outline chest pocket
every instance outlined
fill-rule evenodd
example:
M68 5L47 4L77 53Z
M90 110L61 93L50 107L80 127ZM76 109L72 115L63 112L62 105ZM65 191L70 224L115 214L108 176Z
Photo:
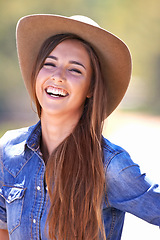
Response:
M22 213L24 198L24 196L26 188L22 188L14 186L3 186L0 192L0 195L5 199L6 203L7 218L7 222L8 230L10 234L20 225Z

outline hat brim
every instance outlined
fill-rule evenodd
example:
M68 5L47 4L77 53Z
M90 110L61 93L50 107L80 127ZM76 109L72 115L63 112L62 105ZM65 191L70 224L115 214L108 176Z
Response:
M90 43L95 50L99 58L101 66L103 76L106 82L107 89L106 89L108 98L107 107L107 116L109 116L120 103L127 89L130 80L131 74L131 56L128 48L123 41L111 33L99 27L95 26L67 17L57 15L43 14L38 14L36 15L32 15L26 16L20 19L17 25L16 37L17 43L17 48L20 67L21 71L25 84L30 96L32 96L31 91L31 76L34 64L36 60L37 56L42 44L45 40L51 36L58 34L65 33L72 33L77 35L83 39Z

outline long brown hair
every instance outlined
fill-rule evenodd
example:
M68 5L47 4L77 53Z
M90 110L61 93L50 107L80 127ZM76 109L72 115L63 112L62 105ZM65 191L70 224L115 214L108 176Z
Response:
M75 35L71 34L60 34L51 37L45 41L40 51L36 62L33 71L32 81L33 85L33 96L36 102L38 114L41 115L41 108L36 97L35 90L35 83L37 75L43 65L46 58L55 47L61 42L67 39L76 39L82 42L88 53L89 54L92 68L91 88L92 96L86 99L83 113L77 125L73 131L54 151L48 160L46 168L46 181L50 198L50 207L47 220L49 228L49 235L50 239L67 240L99 240L101 238L105 239L105 234L102 217L102 204L105 188L105 174L103 165L102 136L103 121L106 115L107 109L107 100L105 83L101 74L100 65L97 55L91 46L86 42Z

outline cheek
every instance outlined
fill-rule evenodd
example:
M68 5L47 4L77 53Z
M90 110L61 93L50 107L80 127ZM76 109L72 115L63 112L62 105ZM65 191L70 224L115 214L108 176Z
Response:
M80 83L76 85L75 90L76 88L75 94L78 100L79 101L80 101L84 102L87 97L89 97L90 89L90 79L85 79L85 80L80 82Z
M38 74L35 84L35 90L36 96L39 102L39 98L41 94L41 82Z
M44 79L45 75L44 77L44 73L43 69L41 69L38 74L36 79L35 86L35 90L38 91L41 87L43 83Z
M83 85L83 90L85 96L86 94L86 98L90 90L91 80L89 76L86 80L85 78L85 81ZM81 87L82 89L82 86Z

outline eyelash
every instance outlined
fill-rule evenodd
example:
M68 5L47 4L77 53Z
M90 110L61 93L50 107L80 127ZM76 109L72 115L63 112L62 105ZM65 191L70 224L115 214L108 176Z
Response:
M56 67L56 65L52 63L44 63L44 66L49 66Z
M79 70L75 68L71 69L69 69L70 72L74 72L78 74L82 74L83 73ZM57 66L53 63L44 63L44 66L48 66L55 67Z
M82 72L80 70L76 69L70 69L69 71L73 72L71 71L78 73L78 74L82 74Z

